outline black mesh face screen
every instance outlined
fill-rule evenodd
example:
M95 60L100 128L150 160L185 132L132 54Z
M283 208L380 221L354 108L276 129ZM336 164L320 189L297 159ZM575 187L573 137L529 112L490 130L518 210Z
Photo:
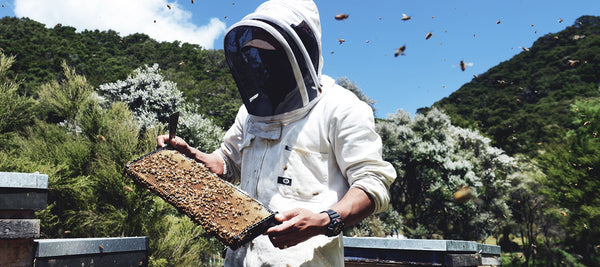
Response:
M308 53L310 57L315 70L318 70L320 54L317 41L315 36L313 32L309 26L304 20L300 24L296 25L292 25L292 27L302 41L302 42Z
M285 113L302 107L306 103L302 97L302 84L306 86L306 100L310 101L317 96L315 82L310 74L309 66L297 44L286 32L274 25L267 23L276 30L282 36L285 44L281 43L267 31L261 28L253 26L238 26L229 31L225 37L224 47L226 58L245 105L250 114L258 116L270 116ZM294 65L299 70L302 80L298 80L294 74ZM290 50L286 51L287 46Z

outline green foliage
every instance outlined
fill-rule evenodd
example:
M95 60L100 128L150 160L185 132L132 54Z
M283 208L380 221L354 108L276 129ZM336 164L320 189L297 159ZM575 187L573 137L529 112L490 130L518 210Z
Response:
M344 236L373 237L398 237L404 227L402 224L402 216L390 206L385 212L371 215L344 231Z
M104 107L120 103L126 104L133 113L139 125L131 125L132 129L137 127L144 130L166 125L169 115L176 111L181 111L178 135L185 139L189 144L202 150L210 152L220 147L220 141L224 135L224 131L200 113L202 109L197 104L184 104L182 93L173 82L166 80L159 72L158 65L156 64L151 67L138 68L124 81L119 81L112 83L100 85L98 92Z
M187 217L183 217L171 215L166 215L159 218L154 218L161 223L152 224L156 227L151 233L150 238L151 246L156 249L149 261L149 265L154 266L197 266L200 262L204 263L203 266L219 266L218 263L222 264L222 260L218 256L220 251L224 249L220 243L210 239L204 230L196 225Z
M60 83L54 80L48 83L42 85L40 90L38 93L40 99L40 103L43 109L50 114L59 118L59 120L65 120L69 124L74 124L75 117L77 116L82 107L86 102L93 91L93 89L87 82L86 77L76 74L74 69L68 67L63 60L62 65L64 72L64 78Z
M440 111L434 108L425 114L418 114L413 121L407 113L402 111L388 117L388 120L378 123L377 128L384 141L384 159L388 160L397 168L398 177L390 189L393 207L405 220L404 224L407 228L403 232L410 237L427 238L443 237L452 239L483 240L489 235L497 235L503 218L510 215L505 202L505 196L508 189L507 176L514 171L514 160L490 145L490 140L481 136L476 132L452 126L448 117ZM464 186L473 190L473 201L456 201L453 194Z
M540 146L560 142L564 135L569 129L570 120L569 107L575 99L600 96L600 73L596 70L600 69L600 27L597 17L583 16L576 21L574 25L556 34L548 34L538 39L528 51L524 51L473 79L451 95L435 103L434 106L445 110L452 119L453 124L462 127L476 128L493 140L494 144L511 154L521 153L536 157Z
M35 109L35 102L31 99L18 94L18 84L7 77L7 73L15 61L15 57L7 57L0 49L0 137L10 132L19 132L32 121L33 121Z
M157 63L151 67L145 66L146 67L136 69L127 79L100 85L97 91L101 98L103 104L108 105L115 102L122 102L126 103L143 129L150 127L157 122L166 123L170 114L174 113L183 102L182 93L176 88L176 84L163 78L159 73L159 68Z
M543 169L549 178L543 182L548 187L543 192L550 200L566 212L566 219L561 223L569 234L566 238L566 242L572 245L569 252L583 257L583 263L587 265L600 265L600 254L597 246L600 239L600 229L596 226L600 224L600 197L598 193L600 189L600 140L597 135L600 128L600 98L591 98L586 100L576 101L572 106L572 113L574 118L572 128L566 135L566 142L555 145L549 148L547 152L541 156Z
M151 236L154 240L149 253L159 267L162 259L167 259L168 266L188 266L192 263L207 262L222 248L216 240L206 237L202 228L193 224L188 218L179 216L176 210L143 188L133 184L129 178L124 176L123 167L129 161L154 149L156 137L164 128L158 124L142 132L137 121L125 103L115 101L105 109L91 93L91 88L84 77L79 76L69 67L64 64L65 78L61 83L51 82L42 86L40 93L40 102L47 110L68 120L68 124L36 119L20 133L15 131L3 137L4 145L0 150L0 171L39 172L49 175L48 207L36 213L41 222L41 236L45 238L119 236ZM192 129L212 129L208 135L198 135L206 140L199 141L207 148L213 148L218 141L213 139L223 132L208 120L186 114ZM27 101L34 101L24 96Z
M600 17L582 16L571 26L560 32L545 35L537 40L528 52L523 52L480 75L448 97L434 104L448 113L455 125L477 129L492 139L495 145L504 149L510 154L523 154L532 158L539 167L541 175L533 174L535 179L514 178L524 182L510 191L511 199L508 203L513 211L515 223L504 228L521 237L523 257L525 264L540 264L564 261L566 265L574 265L576 261L591 267L600 264L597 226L599 222L600 204L598 197L599 185L598 117L600 84ZM504 240L504 244L511 246L509 241Z
M7 55L14 55L16 60L15 64L7 76L15 81L18 74L23 83L19 90L20 95L35 95L40 85L55 80L56 73L61 73L63 60L88 79L89 84L95 89L102 84L123 80L140 66L157 64L167 73L166 78L178 84L187 102L197 104L201 112L210 118L222 128L228 127L233 123L236 112L242 103L221 50L205 50L197 45L178 42L158 42L140 33L122 37L115 31L93 31L85 30L78 34L73 27L58 25L48 29L42 24L27 18L4 17L0 19L0 46Z

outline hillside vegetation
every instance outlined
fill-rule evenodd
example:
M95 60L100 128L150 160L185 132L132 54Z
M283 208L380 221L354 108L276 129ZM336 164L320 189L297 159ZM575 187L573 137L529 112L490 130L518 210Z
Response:
M566 132L573 128L570 110L571 105L577 100L600 97L600 17L582 16L573 25L558 33L544 35L525 51L479 75L449 96L435 103L434 106L442 109L452 117L452 123L458 126L476 128L490 137L496 145L502 148L510 154L521 153L535 156L544 145L561 142Z

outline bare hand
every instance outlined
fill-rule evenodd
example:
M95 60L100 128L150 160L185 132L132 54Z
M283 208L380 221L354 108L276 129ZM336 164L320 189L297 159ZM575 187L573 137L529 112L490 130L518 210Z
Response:
M212 172L218 175L223 174L224 168L223 161L219 155L215 154L207 154L199 150L188 145L186 141L181 138L176 136L172 139L169 139L169 135L161 135L157 137L157 148L163 147L169 144L178 151L183 154L190 158L202 163Z
M297 208L292 210L280 213L275 216L278 221L282 222L282 224L269 228L264 235L268 235L271 242L274 246L283 249L297 244L307 240L312 237L321 234L325 234L327 226L330 220L328 215L324 213L315 213L305 209Z
M172 139L169 139L169 135L161 135L157 137L157 148L160 148L165 146L169 144L175 148L178 151L186 155L191 152L191 148L187 143L186 141L181 138L176 136Z

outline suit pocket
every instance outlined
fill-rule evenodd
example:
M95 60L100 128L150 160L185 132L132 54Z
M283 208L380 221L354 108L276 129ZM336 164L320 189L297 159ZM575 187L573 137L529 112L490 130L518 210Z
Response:
M328 188L328 165L329 155L326 153L320 153L305 150L285 145L283 156L284 166L282 175L278 177L278 186L280 194L286 197L306 201L318 202L323 198Z

